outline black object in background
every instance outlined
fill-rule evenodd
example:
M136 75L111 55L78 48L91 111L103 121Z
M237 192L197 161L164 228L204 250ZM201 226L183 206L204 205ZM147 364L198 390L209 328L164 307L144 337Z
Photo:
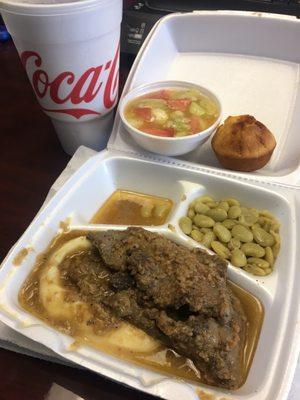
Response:
M128 8L124 10L123 15L122 25L121 40L121 51L127 53L136 54L150 31L155 24L160 18L169 13L170 12L162 12L158 10L153 10L146 6L144 2L137 2Z
M228 0L145 0L145 4L149 9L170 12L201 10L246 10L286 14L295 16L300 15L300 0L240 0L236 1Z
M138 51L154 24L163 16L173 12L189 12L195 10L240 10L264 12L287 14L288 15L300 16L300 0L241 0L237 1L225 0L146 0L142 1L137 1L124 10L122 26L121 47L122 52L136 55Z

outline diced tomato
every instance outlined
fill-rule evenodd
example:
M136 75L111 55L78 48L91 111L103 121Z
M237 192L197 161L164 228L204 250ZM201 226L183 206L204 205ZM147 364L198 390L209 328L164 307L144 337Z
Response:
M144 95L143 98L155 99L159 99L168 100L170 97L170 90L167 90L163 89L163 90L158 91Z
M189 118L191 119L190 125L191 129L191 133L193 134L199 132L201 130L200 125L200 117L195 115L193 115Z
M150 121L152 116L152 112L150 107L137 107L133 109L134 113L137 117L141 118L146 121Z
M173 100L168 100L167 103L170 109L176 110L180 111L185 112L188 106L190 105L191 101L190 99L177 99Z
M152 128L144 127L146 128L141 127L140 130L146 133L157 136L166 137L173 137L174 135L174 129L172 128L160 129L156 128Z

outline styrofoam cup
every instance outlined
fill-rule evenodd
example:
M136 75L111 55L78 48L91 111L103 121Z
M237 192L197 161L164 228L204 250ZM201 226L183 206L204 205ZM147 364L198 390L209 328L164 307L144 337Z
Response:
M57 133L65 150L71 154L81 145L89 146L97 150L104 148L107 142L111 125L107 122L113 119L107 115L117 103L118 89L120 25L122 16L122 0L86 0L50 3L51 0L34 0L20 1L0 0L0 10L5 23L13 39L37 98L43 110L51 119Z

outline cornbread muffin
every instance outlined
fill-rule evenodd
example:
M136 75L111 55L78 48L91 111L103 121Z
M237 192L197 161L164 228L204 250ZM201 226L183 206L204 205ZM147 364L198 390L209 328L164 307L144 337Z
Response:
M265 166L269 161L276 146L276 141L272 133L260 122L256 120L253 116L247 115L228 117L222 125L220 125L212 139L212 147L221 165L225 168L233 170L249 172L257 170Z

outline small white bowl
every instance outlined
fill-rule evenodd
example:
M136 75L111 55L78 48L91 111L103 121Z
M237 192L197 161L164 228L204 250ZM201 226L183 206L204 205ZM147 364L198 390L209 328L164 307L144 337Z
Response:
M119 110L120 116L126 129L135 141L143 148L147 150L158 154L170 156L182 155L191 151L200 145L202 145L216 130L221 120L222 109L219 98L212 92L208 89L199 85L182 81L163 81L143 85L135 88L126 94L120 101ZM205 130L188 136L180 137L166 137L156 136L145 133L129 124L125 118L124 114L124 110L129 101L148 93L167 88L169 89L184 88L189 88L198 89L203 94L214 101L218 105L219 111L219 116L215 123Z

